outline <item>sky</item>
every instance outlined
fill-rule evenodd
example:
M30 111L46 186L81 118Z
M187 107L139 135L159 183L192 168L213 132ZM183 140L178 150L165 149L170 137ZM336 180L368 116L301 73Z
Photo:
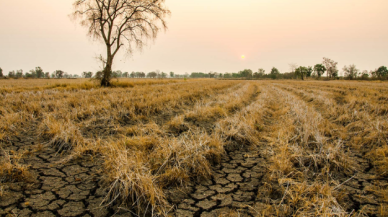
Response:
M160 33L157 39L151 42L141 51L136 50L130 57L123 52L116 55L113 70L150 72L156 70L180 74L195 72L237 72L244 69L252 69L254 72L263 67L268 73L272 67L277 67L282 73L290 70L289 64L293 63L304 66L312 66L321 62L325 56L338 62L340 72L344 65L355 64L359 70L371 70L383 65L388 65L388 0L214 0L166 0L166 4L172 15L167 18L168 30ZM46 73L59 69L71 74L80 74L84 71L99 71L102 65L94 58L105 53L102 43L88 38L86 29L70 19L74 0L0 0L0 66L5 74L12 70L22 69L28 71L40 65ZM240 58L245 54L245 59Z

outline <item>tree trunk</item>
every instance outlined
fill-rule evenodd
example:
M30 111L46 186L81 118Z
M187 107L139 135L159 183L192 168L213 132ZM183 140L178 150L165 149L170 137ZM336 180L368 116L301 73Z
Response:
M111 69L111 65L109 64L108 63L103 71L103 76L101 80L101 86L107 87L110 86Z
M110 83L111 75L112 68L113 58L110 54L109 52L107 60L106 65L103 71L103 76L101 80L101 86L107 87L111 85Z

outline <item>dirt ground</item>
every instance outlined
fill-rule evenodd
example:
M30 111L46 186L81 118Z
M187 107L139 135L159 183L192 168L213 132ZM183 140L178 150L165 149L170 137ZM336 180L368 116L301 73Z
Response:
M104 188L101 179L101 172L103 160L100 155L85 155L84 157L76 159L67 159L66 153L58 153L56 149L48 146L42 147L37 147L36 140L31 137L17 137L7 148L15 152L23 150L28 151L28 156L23 158L23 164L30 165L29 170L30 177L24 182L19 182L7 183L5 186L5 192L0 201L0 216L48 216L113 216L131 216L130 212L118 208L113 206L101 206L108 189Z

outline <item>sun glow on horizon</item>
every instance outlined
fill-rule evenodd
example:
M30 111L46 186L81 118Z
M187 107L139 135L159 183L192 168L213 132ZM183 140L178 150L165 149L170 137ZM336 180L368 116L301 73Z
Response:
M245 59L245 55L243 55L242 54L241 59Z

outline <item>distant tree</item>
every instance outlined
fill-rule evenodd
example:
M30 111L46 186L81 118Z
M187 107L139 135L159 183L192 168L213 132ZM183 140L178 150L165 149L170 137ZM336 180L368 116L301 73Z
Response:
M361 74L361 78L364 79L368 79L369 78L369 74L367 70L364 70Z
M122 73L121 70L116 70L118 71L113 71L112 74L113 79L114 78L118 78L122 77Z
M260 69L259 67L258 72L253 73L253 77L256 78L260 78L264 76L265 74L265 70L261 68Z
M326 69L326 67L322 64L316 64L314 67L314 71L319 78L325 73Z
M382 78L384 78L388 76L388 70L386 66L382 66L378 68L375 73L377 77L381 79Z
M136 76L135 72L132 71L130 74L130 78L135 78L135 74Z
M232 78L232 75L229 73L225 73L224 76L224 78Z
M171 13L164 5L164 0L137 0L133 1L129 0L74 0L74 7L73 18L81 20L81 25L88 28L88 35L93 38L101 39L106 46L107 55L105 59L101 58L104 65L103 74L101 81L101 86L109 86L112 70L113 60L115 56L122 47L126 47L127 51L131 54L134 46L141 48L148 39L156 39L158 32L162 29L167 29L167 25L164 18Z
M307 67L307 72L306 77L311 77L311 76L313 72L313 68L310 66Z
M232 73L231 76L232 74L232 78L240 78L241 76L241 74L239 73Z
M161 78L161 72L158 68L156 71L155 69L156 75L157 73L157 78Z
M155 72L149 72L147 75L147 77L152 78L156 78L157 77L157 73Z
M116 77L117 78L121 78L123 73L122 72L121 70L118 70L114 72Z
M166 78L167 77L167 73L163 72L161 72L161 78Z
M17 70L16 73L16 78L22 78L23 76L23 70L21 69L19 70Z
M48 72L45 73L45 78L49 79L50 77L50 73Z
M258 71L258 75L259 77L263 77L265 74L265 70L261 68L259 68Z
M98 73L97 71L94 77L94 78L99 80L102 79L103 75L103 72L102 71L98 71Z
M251 78L253 73L252 74L252 70L250 69L244 69L244 70L239 72L240 76L246 78Z
M359 71L353 63L352 65L346 66L346 64L343 68L345 78L346 77L351 80L357 78L359 74Z
M192 72L190 75L191 78L209 78L210 76L210 74L215 74L212 72L208 72L210 73L206 74L202 72Z
M38 66L39 67L35 67L35 70L36 78L43 78L44 76L44 72L42 68Z
M128 78L129 74L128 72L124 72L123 75L123 77Z
M27 78L36 78L36 75L35 70L30 70L30 71L25 73L24 77Z
M25 75L26 78L37 78L37 75L36 70L33 69L31 70L27 73Z
M279 77L280 73L278 69L274 67L271 69L270 75L272 79L277 79Z
M171 71L170 73L170 77L173 78L174 78L174 72Z
M336 62L328 58L325 58L324 56L323 60L323 64L325 67L327 71L328 77L333 78L338 77L338 71L337 66L338 62Z
M290 72L295 73L295 71L298 67L299 66L295 63L291 63L289 64Z
M299 77L300 77L303 81L305 76L306 76L308 72L308 68L303 66L301 66L295 69L295 75Z
M85 78L92 78L93 76L93 72L89 72L91 71L87 72L86 71L82 73L82 76Z
M112 78L119 78L119 76L117 72L115 71L113 71L111 75Z
M63 77L65 78L69 78L71 76L66 72L64 72Z
M56 79L57 78L63 78L65 73L64 71L60 70L55 70L57 71L54 71Z
M8 75L9 78L15 78L16 76L16 74L14 70L13 70L9 72Z
M1 67L0 69L0 77L5 77L3 75L3 71Z

